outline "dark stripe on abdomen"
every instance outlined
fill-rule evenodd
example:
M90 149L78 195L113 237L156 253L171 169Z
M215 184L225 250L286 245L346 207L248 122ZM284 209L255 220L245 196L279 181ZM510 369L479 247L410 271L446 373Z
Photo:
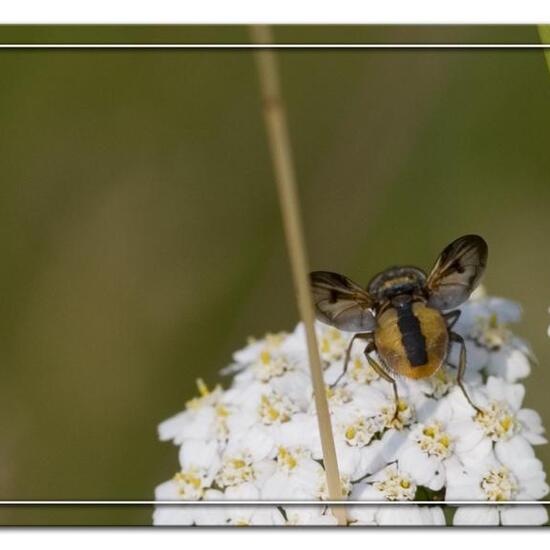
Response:
M414 314L411 303L406 303L396 309L398 317L398 325L401 335L401 340L408 359L412 367L425 365L428 361L425 338L421 330L421 326L419 320Z

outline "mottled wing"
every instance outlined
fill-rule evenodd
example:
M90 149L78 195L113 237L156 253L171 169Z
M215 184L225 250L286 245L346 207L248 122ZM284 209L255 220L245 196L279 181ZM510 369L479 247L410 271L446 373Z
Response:
M369 332L375 329L375 319L372 311L373 301L367 291L349 279L340 274L320 271L310 273L310 279L317 319L322 322L345 331L356 332Z
M445 248L439 257L427 280L426 285L429 296L429 305L442 310L452 309L467 300L478 284L486 266L488 251L487 244L482 237L475 235L466 235L455 240Z

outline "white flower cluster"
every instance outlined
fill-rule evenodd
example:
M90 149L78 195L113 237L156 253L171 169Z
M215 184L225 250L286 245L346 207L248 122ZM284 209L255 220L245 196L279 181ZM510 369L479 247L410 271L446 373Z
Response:
M468 355L465 382L472 400L485 412L477 415L455 383L459 350L452 350L447 365L430 378L422 380L397 379L400 396L396 418L392 387L370 368L360 342L355 342L348 371L335 387L331 387L342 372L342 362L351 335L320 324L317 329L344 497L355 501L475 500L492 502L541 499L549 490L541 462L535 456L532 446L546 443L540 417L534 410L523 408L524 386L517 381L529 375L532 355L527 345L510 331L509 324L519 321L520 307L504 299L485 297L479 293L464 305L455 330L465 337ZM234 354L234 364L226 370L235 374L230 388L209 390L202 380L198 381L200 396L188 402L185 410L159 425L160 438L179 445L180 471L156 488L156 500L324 500L328 496L303 328L300 324L292 334L270 334ZM448 509L447 515L439 505L346 505L347 522L351 525L505 525L545 524L549 518L543 505L466 505ZM233 505L158 505L154 513L155 525L326 525L337 524L330 508L322 505Z

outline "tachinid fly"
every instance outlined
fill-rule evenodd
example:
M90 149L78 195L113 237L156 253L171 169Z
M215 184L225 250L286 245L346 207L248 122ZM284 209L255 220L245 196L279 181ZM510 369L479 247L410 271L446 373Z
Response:
M365 352L368 362L379 375L393 385L396 404L395 417L398 413L398 390L392 374L397 374L416 379L428 377L434 374L446 361L451 343L455 342L461 345L457 375L457 383L468 401L477 412L482 412L471 400L466 391L462 380L466 364L466 350L463 338L451 330L461 312L455 308L467 300L478 284L486 266L488 251L487 245L482 237L475 235L465 235L455 240L445 248L437 260L429 275L415 267L397 267L388 269L372 278L366 290L343 275L331 272L317 271L310 274L311 286L318 320L341 330L356 333L351 340L345 356L343 371L335 385L346 372L353 343L357 338L366 342ZM380 363L369 354L376 350Z

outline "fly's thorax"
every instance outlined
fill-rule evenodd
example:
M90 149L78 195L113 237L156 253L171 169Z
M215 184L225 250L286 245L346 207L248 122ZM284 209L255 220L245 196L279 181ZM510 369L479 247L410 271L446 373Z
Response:
M368 286L368 292L377 302L390 301L399 296L408 296L422 294L426 280L426 276L424 272L418 268L409 266L403 267L394 267L381 272L371 279Z
M438 310L428 307L424 300L407 295L396 297L380 311L374 336L377 350L386 367L399 374L413 378L422 378L432 375L443 363L447 354L449 339L447 326L444 318Z

